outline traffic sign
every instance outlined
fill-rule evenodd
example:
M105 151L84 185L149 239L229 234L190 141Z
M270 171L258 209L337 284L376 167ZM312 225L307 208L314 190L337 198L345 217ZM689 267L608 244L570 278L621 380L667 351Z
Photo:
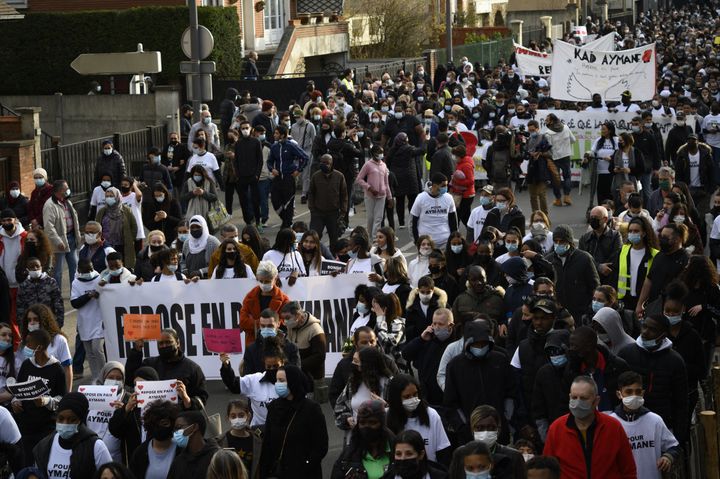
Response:
M210 74L215 73L216 69L216 63L213 61L201 61L197 63L189 61L180 62L180 73L185 74L199 73L204 74Z
M158 73L162 71L161 52L157 51L151 51L147 52L100 53L80 54L70 65L76 72L82 75L118 75L144 73Z
M203 60L210 55L214 47L214 38L209 29L201 25L198 25L199 51L199 60ZM183 33L181 40L181 46L182 50L188 59L192 59L191 46L191 29L187 28Z

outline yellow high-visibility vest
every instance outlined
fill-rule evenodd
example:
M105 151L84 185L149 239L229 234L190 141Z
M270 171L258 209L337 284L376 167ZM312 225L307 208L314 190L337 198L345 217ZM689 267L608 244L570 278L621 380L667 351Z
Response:
M618 295L618 299L622 299L626 294L630 292L631 278L630 274L628 274L627 262L627 258L632 245L628 243L622 246L619 258L619 269L617 289ZM660 251L656 249L650 248L651 256L647 263L646 272L646 276L650 271L654 257Z

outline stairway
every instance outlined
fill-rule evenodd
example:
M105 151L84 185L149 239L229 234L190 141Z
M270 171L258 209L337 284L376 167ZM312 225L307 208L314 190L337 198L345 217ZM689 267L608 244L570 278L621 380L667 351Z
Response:
M275 54L274 51L273 53L259 54L256 64L258 70L261 77L267 74L268 71Z

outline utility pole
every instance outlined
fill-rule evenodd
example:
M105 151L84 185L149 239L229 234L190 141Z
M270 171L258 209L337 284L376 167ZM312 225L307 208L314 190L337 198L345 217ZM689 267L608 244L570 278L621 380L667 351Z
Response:
M448 62L453 62L453 55L452 32L452 15L451 6L452 0L446 0L446 54Z
M191 62L197 66L199 73L200 53L200 41L198 25L198 14L196 0L187 0L187 6L188 4L191 35ZM200 121L200 111L201 103L200 99L201 95L201 86L199 74L192 83L192 96L193 118L194 122Z

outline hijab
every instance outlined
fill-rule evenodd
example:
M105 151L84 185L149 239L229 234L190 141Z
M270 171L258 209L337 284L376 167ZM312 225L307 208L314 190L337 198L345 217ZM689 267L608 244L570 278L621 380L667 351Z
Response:
M108 220L107 225L109 226L108 237L113 238L121 241L123 237L123 212L122 210L123 204L121 200L121 193L116 187L110 187L105 191L112 193L116 201L114 205L111 206L107 204L105 205L106 211L105 216ZM106 225L103 225L103 229L105 229Z
M196 238L190 235L187 241L189 248L190 254L197 254L205 250L209 236L209 230L205 218L200 215L193 215L189 223L190 228L194 224L200 225L202 228L202 234L200 238Z

